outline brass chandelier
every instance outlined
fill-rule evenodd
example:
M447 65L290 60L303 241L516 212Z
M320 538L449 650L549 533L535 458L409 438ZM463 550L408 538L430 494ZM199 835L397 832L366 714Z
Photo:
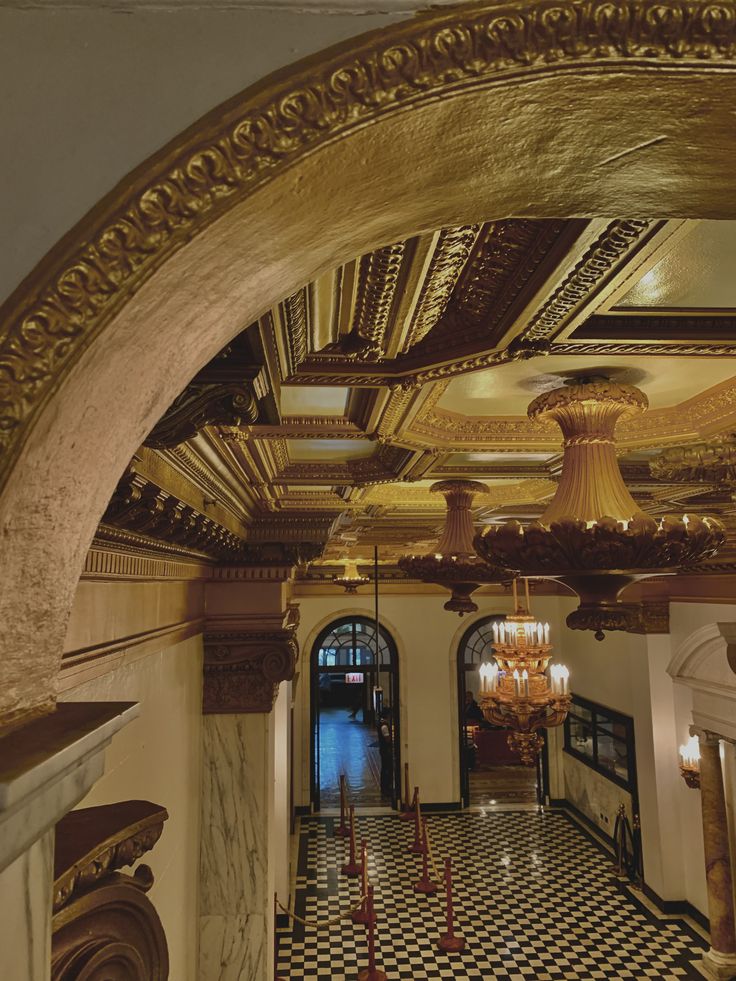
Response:
M398 561L399 568L411 577L441 585L452 591L451 597L444 605L444 609L463 615L477 611L477 605L470 596L481 584L501 581L497 571L479 558L473 547L474 528L471 509L473 500L478 493L488 493L488 487L480 482L468 480L447 480L433 484L430 489L431 493L441 493L445 498L447 510L444 530L439 540L436 553L402 556Z
M347 557L344 560L344 569L342 574L333 577L333 582L337 585L342 586L347 594L356 594L358 587L365 585L370 582L370 577L366 576L360 574L357 564L358 560Z
M616 459L614 432L617 422L647 409L648 399L638 388L600 379L565 386L537 397L527 409L530 419L556 421L564 434L562 474L556 493L541 518L524 528L517 520L486 527L473 541L478 554L489 563L529 576L556 579L570 586L581 600L578 608L567 616L568 628L594 630L596 638L602 641L605 630L627 630L632 626L636 611L619 600L622 590L633 582L657 575L670 574L713 555L725 539L724 527L714 518L679 515L656 519L640 510L626 487Z
M507 738L510 749L518 754L523 765L534 766L544 743L538 730L561 725L566 718L571 700L569 689L569 671L564 665L556 664L549 666L552 650L548 625L536 621L529 611L529 594L527 585L525 606L519 602L515 580L513 584L514 613L503 621L493 625L493 648L495 660L480 665L481 688L479 704L486 721L511 730Z

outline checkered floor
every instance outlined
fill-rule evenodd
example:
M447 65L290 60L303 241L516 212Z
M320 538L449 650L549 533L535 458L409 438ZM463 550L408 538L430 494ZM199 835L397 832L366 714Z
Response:
M445 856L452 857L456 880L456 931L466 936L466 949L462 954L446 955L436 949L437 936L444 931L442 894L428 898L413 892L412 884L420 875L421 858L408 853L413 826L388 815L359 817L356 822L358 837L369 841L369 865L378 921L378 963L390 980L454 978L553 981L560 979L702 979L691 965L707 945L684 920L655 917L614 880L610 857L563 812L506 811L494 813L428 815L429 834L438 866ZM333 818L301 819L295 913L312 920L328 920L359 897L358 881L345 879L338 870L346 859L347 843L332 836ZM366 963L366 930L347 921L326 931L296 925L280 937L278 972L283 979L354 979Z

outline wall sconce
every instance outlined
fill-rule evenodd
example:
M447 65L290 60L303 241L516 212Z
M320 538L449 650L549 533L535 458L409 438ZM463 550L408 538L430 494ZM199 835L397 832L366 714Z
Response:
M680 772L688 787L695 789L700 788L700 765L699 767L700 756L699 741L697 736L691 735L687 743L679 747L680 763Z

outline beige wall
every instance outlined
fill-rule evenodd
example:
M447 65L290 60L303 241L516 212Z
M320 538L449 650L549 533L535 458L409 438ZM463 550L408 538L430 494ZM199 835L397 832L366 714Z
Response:
M12 290L52 245L125 175L206 112L274 70L343 39L402 17L395 15L319 15L258 9L205 9L167 10L0 9L0 87L13 96L0 101L0 131L5 145L14 151L0 155L0 224L13 247L5 247L0 268L0 301Z
M105 773L79 806L84 807L130 799L146 799L165 806L170 814L160 841L145 858L156 878L150 896L162 919L169 947L172 981L196 981L198 921L202 722L202 584L189 581L109 581L83 581L79 583L65 647L68 657L59 681L60 699L71 701L135 701L140 703L140 716L117 734L106 753Z
M105 774L79 806L90 806L130 799L146 799L165 806L170 814L160 841L144 859L152 868L156 881L149 895L162 920L169 947L172 981L196 981L198 918L201 769L201 721L202 650L201 637L193 638L127 664L64 693L62 699L102 701L129 700L140 702L141 715L115 737L106 754Z

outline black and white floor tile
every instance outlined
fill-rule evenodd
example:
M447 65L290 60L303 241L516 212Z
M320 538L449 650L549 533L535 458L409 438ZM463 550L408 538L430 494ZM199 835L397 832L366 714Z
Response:
M452 858L455 878L456 928L467 940L463 954L443 954L435 945L444 928L444 900L441 892L430 898L414 893L413 884L420 875L421 858L408 852L413 826L390 815L358 817L357 836L368 840L370 877L376 893L378 964L392 979L498 979L502 981L579 981L642 979L701 979L691 964L708 945L684 919L657 917L620 885L612 873L611 858L563 812L546 810L428 815L429 833L438 867L447 855ZM359 883L339 874L347 853L347 842L332 835L334 818L304 818L301 824L295 912L308 920L325 922L359 898ZM282 979L354 979L367 962L366 928L347 921L323 931L297 925L280 935L278 973Z

